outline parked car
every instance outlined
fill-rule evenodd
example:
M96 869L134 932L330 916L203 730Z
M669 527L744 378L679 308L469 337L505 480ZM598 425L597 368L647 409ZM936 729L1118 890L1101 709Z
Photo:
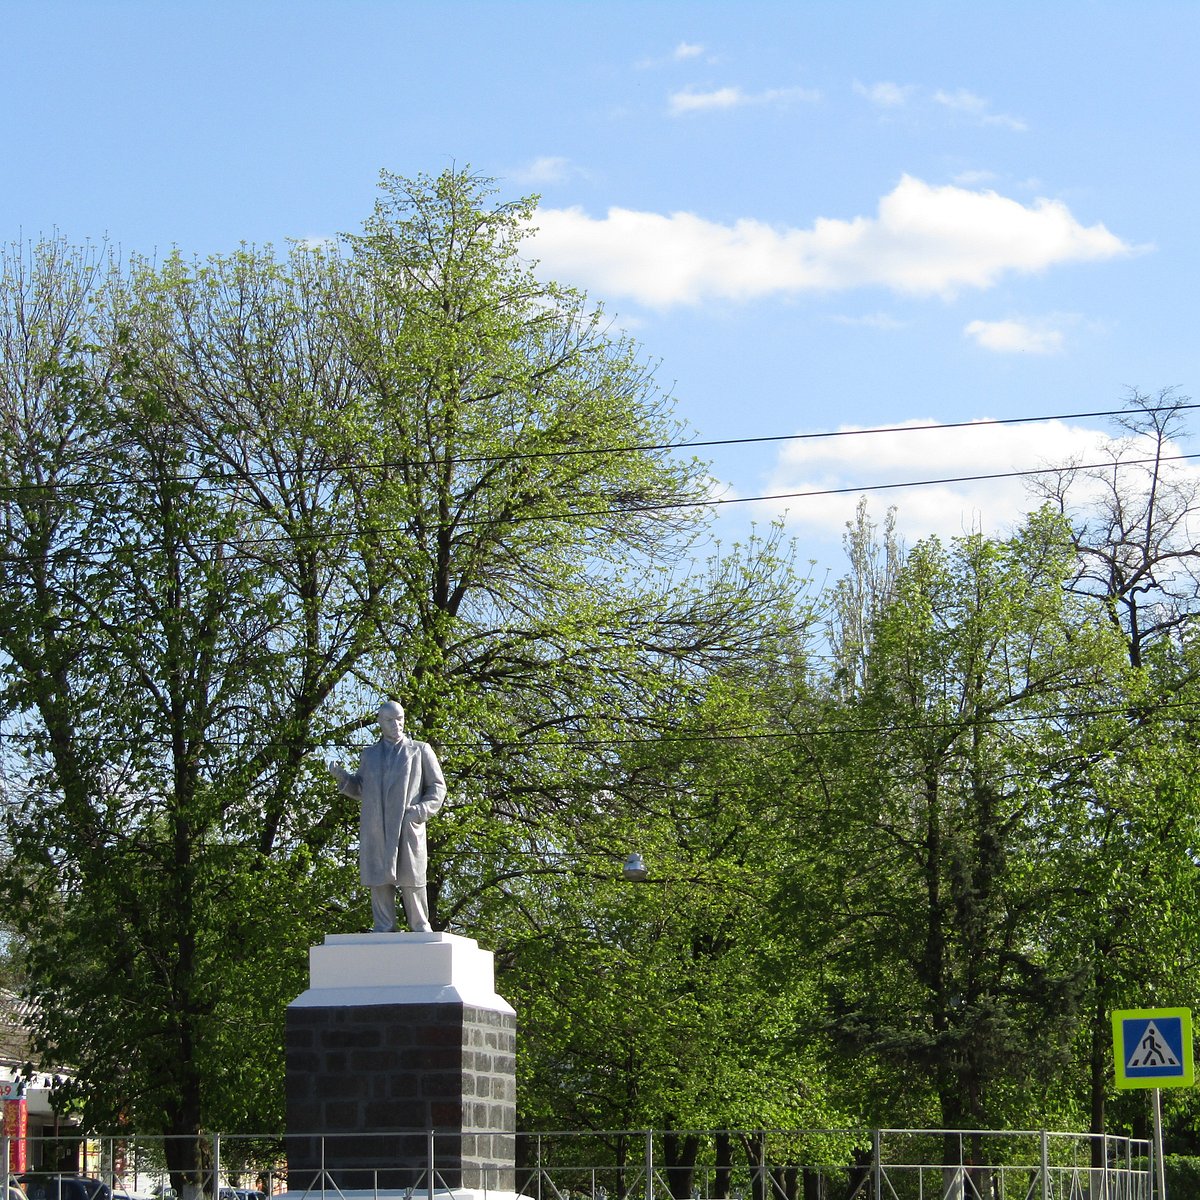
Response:
M28 1200L113 1200L110 1188L102 1181L82 1176L65 1175L49 1172L30 1172L18 1177L18 1181L23 1188Z

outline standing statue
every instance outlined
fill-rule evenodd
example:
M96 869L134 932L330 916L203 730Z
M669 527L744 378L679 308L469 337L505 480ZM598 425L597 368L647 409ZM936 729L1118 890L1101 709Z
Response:
M350 773L334 761L327 764L342 793L361 800L359 851L361 881L370 888L374 932L396 932L396 890L401 892L408 925L413 932L431 932L426 889L427 865L426 820L440 809L447 793L443 774L432 747L404 735L404 708L395 701L384 702L377 714L382 739L362 751L358 773Z

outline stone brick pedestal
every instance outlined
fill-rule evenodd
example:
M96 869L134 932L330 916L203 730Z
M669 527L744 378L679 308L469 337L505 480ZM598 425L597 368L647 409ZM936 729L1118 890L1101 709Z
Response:
M343 1190L429 1188L426 1176L432 1130L436 1188L514 1191L515 1123L515 1014L495 992L493 956L470 939L444 933L329 935L324 944L310 949L310 987L287 1008L286 1052L289 1192L311 1187L324 1170L326 1183Z

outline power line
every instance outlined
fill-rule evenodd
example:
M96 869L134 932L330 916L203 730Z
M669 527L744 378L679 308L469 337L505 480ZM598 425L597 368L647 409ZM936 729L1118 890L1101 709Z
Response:
M586 518L619 519L634 515L685 510L696 510L729 505L799 499L974 482L983 482L1085 471L1136 467L1198 460L1200 453L1195 453L1093 463L971 475L921 479L738 497L715 497L590 509L566 509L556 512L536 512L526 516L514 513L508 523L535 522L566 522ZM369 529L362 526L352 526L344 529L323 531L313 530L292 535L277 534L210 540L202 539L186 544L195 550L235 547L247 548L294 544L301 541L328 543L336 539L349 539L367 535L404 535L413 533L411 526L383 526ZM109 559L118 548L146 550L145 544L118 543L106 550L77 551L70 555L72 561ZM465 518L451 522L456 529L465 530L490 525L486 518ZM27 563L44 560L22 555L0 555L0 562ZM430 522L430 529L443 528L437 522ZM62 555L65 549L50 553Z
M989 429L993 427L1126 415L1132 410L1124 408L1017 417L936 423L897 425L779 435L767 435L680 442L647 443L592 447L565 446L546 450L516 450L494 455L466 455L453 459L457 465L474 466L550 458L581 456L601 457L628 454L825 440L881 434L897 434L964 429ZM116 482L125 486L150 483L217 484L247 480L275 479L279 472L266 469L232 472L218 471L176 476L122 476ZM325 463L321 470L389 471L430 469L444 464L434 459L398 459L363 463ZM0 493L78 489L90 490L98 486L96 480L54 482L47 484L0 484ZM1147 413L1176 412L1200 408L1200 404L1189 403L1136 410Z
M1132 410L1124 408L1115 410L1102 410L1010 418L982 419L968 421L887 426L785 435L775 435L685 443L680 444L679 448L756 444L789 441L827 439L885 433L902 433L947 430L962 428L988 428L998 425L1013 425L1075 419L1126 415ZM1153 413L1196 409L1200 404L1191 403L1135 410L1140 412ZM653 446L640 449L665 449L671 446Z
M1200 453L1195 454L1165 455L1140 459L1112 460L1108 462L1087 464L1070 464L1064 467L1044 467L1033 469L887 483L869 484L787 493L777 493L754 497L718 499L707 502L713 504L727 504L771 500L805 498L936 485L1062 474L1076 471L1099 470L1114 467L1129 467L1200 459Z
M1185 724L1197 722L1200 701L1188 699L1145 704L1131 702L1057 708L1053 710L952 718L845 725L818 725L765 729L756 726L694 731L667 731L635 735L516 739L435 739L439 749L498 751L549 749L556 750L603 750L631 746L782 742L811 738L865 736L959 731L965 733L982 726L997 728L1034 725L1052 725L1060 721L1120 717L1131 720L1177 713ZM269 752L276 747L285 752L291 748L283 743L255 743L251 737L241 739L215 737L202 739L205 748L246 752L257 745L268 763L274 756ZM364 748L359 744L326 743L313 748L311 756L317 759L319 750L330 748L354 754ZM133 743L120 743L115 749L134 749ZM115 747L102 741L96 743L107 752Z
M1069 707L1040 712L922 721L840 726L836 725L813 726L782 730L777 729L732 731L726 730L644 736L505 742L460 741L446 740L439 744L447 747L488 749L534 747L581 749L641 745L799 740L808 737L853 736L876 736L885 734L958 731L967 732L979 726L1002 727L1035 724L1049 724L1062 720L1093 719L1109 716L1130 717L1144 715L1138 705L1127 703L1084 707ZM1200 705L1196 700L1166 701L1148 706L1150 714L1196 711Z

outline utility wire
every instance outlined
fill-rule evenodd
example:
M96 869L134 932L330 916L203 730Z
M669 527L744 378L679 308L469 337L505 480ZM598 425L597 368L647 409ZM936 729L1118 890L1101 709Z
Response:
M985 430L995 426L1034 424L1054 421L1127 415L1131 410L1124 408L1020 417L911 425L899 425L779 435L769 435L696 441L635 444L593 447L566 446L547 450L515 450L501 454L455 457L456 465L477 466L537 459L582 456L602 457L628 454L834 439L881 434L899 434L973 428ZM183 484L210 483L216 484L253 479L266 480L279 479L279 469L200 472L193 476L122 477L117 481L124 486L167 482ZM323 463L320 471L353 469L359 471L427 470L444 464L434 459L398 459L367 463ZM98 486L96 480L63 481L46 484L0 484L0 494L12 492L77 489L91 490ZM1135 410L1147 413L1175 412L1200 408L1200 404L1189 403Z
M853 485L844 487L770 494L751 497L717 498L697 503L677 502L670 505L652 506L647 508L694 507L787 499L809 498L863 492L931 486L946 484L1028 477L1121 467L1141 466L1169 462L1179 462L1200 459L1200 453L1117 460L1101 463L1081 464L962 476L925 479L886 483ZM624 511L644 511L636 508Z
M801 726L789 729L762 729L758 727L603 737L579 737L485 740L436 739L439 749L498 751L547 749L562 750L599 750L629 746L798 741L808 738L867 736L957 731L965 733L980 726L999 728L1033 724L1052 725L1060 721L1120 717L1132 720L1174 713L1187 725L1200 720L1200 702L1193 700L1172 700L1142 705L1131 703L1063 708L1036 712L872 724ZM246 752L256 744L250 734L243 740L228 738L203 738L204 747ZM363 749L361 744L328 743L329 747L349 753ZM281 743L256 743L266 751L277 745L282 750L289 749ZM313 758L322 747L314 747ZM113 748L105 742L103 749Z
M1004 727L1035 724L1050 724L1063 720L1093 719L1110 716L1133 717L1167 712L1196 713L1200 707L1197 701L1168 701L1148 706L1144 715L1137 705L1128 704L1057 709L1041 712L912 722L841 726L833 725L801 727L784 730L712 731L644 736L507 742L457 741L448 739L439 743L447 748L470 749L518 749L528 747L583 749L644 745L745 742L750 743L797 741L807 738L892 735L928 732L968 731L980 727ZM1184 716L1184 721L1189 724L1198 718Z
M736 497L715 497L588 509L566 509L555 512L533 512L528 515L512 514L508 523L574 521L582 518L620 519L633 515L773 501L816 498L828 496L1063 474L1084 471L1116 469L1200 460L1200 452L1083 464L971 475L932 478ZM199 550L231 547L252 548L317 541L327 544L337 539L350 539L362 536L412 535L412 526L385 526L372 528L353 526L336 530L312 530L288 534L236 537L220 540L202 539L186 543L191 550ZM119 543L105 550L77 550L70 553L71 561L108 559L119 549L146 550L146 544ZM487 517L473 518L468 516L449 522L454 530L467 530L492 524ZM19 555L0 555L0 563L33 563L45 559ZM66 548L49 552L49 556L67 554ZM427 527L432 530L444 527L432 520Z

